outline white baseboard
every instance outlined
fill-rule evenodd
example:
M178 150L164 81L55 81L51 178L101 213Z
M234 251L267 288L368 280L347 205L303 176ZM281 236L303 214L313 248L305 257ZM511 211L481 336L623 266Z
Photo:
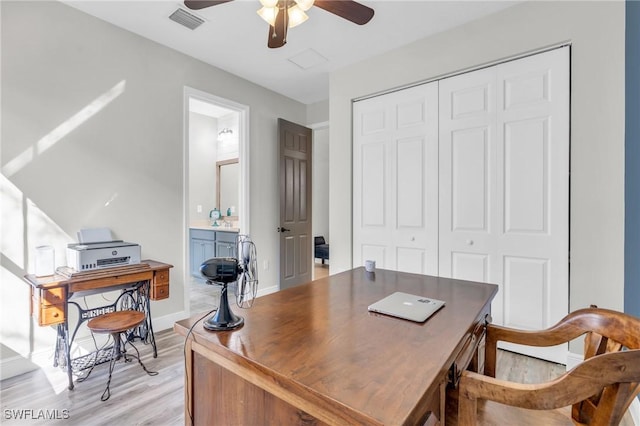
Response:
M267 295L279 291L279 286L275 285L277 286L273 286L258 290L256 298L257 297L259 297Z
M174 322L182 320L188 318L188 315L185 310L177 312L171 314L160 317L153 317L152 313L152 323L154 332L157 332L173 328Z
M636 397L630 406L629 409L634 425L639 426L640 426L640 399Z
M567 356L566 369L568 371L572 369L576 366L584 361L584 358L582 354L578 354L570 352L567 352Z
M3 359L0 362L0 380L4 380L23 374L30 372L39 368L38 366L29 360L21 356L16 356L18 355Z

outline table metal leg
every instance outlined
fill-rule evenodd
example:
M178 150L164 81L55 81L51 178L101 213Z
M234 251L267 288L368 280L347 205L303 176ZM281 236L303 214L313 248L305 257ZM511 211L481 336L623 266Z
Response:
M74 390L73 375L73 371L71 363L71 356L70 352L71 350L71 346L69 340L68 326L68 322L66 320L62 326L63 336L63 345L65 356L65 366L67 371L68 381L68 390Z
M74 364L77 372L90 367L84 365L82 360L90 355L81 356L72 361L71 356L71 348L81 324L100 315L116 311L118 309L135 309L145 313L146 319L138 328L127 335L128 339L140 338L145 343L151 343L153 350L153 356L157 359L157 349L151 319L149 291L150 281L137 283L123 291L116 301L112 304L84 310L77 302L69 300L73 294L68 294L67 307L74 305L78 312L78 321L75 325L73 332L70 337L68 321L58 325L54 362L54 367L61 366L66 369L69 381L69 389L73 391L74 385L73 380Z

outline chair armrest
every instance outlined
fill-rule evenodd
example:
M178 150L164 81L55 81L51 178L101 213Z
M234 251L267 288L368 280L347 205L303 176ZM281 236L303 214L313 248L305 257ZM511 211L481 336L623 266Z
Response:
M586 399L599 392L603 387L616 383L626 383L640 381L640 350L633 350L599 355L585 361L570 371L552 381L540 384L522 384L500 380L468 371L463 372L460 380L459 391L459 425L475 425L477 414L477 400L481 399L494 401L502 404L531 409L553 409L568 406Z
M488 324L486 330L485 353L485 374L491 377L495 377L496 364L497 358L497 345L499 341L525 345L530 346L552 346L565 343L575 338L574 333L569 332L562 321L551 328L539 331L528 331L513 329L492 324Z
M568 342L586 333L596 325L594 323L599 319L591 314L597 309L582 309L569 314L562 319L556 324L549 328L543 330L527 331L514 329L491 324L487 324L487 330L485 352L485 375L495 377L495 373L497 350L497 342L502 341L530 346L544 347L557 345Z

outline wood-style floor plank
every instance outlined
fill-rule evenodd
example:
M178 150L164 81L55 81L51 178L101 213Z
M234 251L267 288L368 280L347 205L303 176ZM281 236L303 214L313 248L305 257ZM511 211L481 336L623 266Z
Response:
M153 358L150 345L145 345L140 342L135 343L141 354L143 361L148 370L158 372L158 376L149 376L144 372L135 359L128 363L118 362L112 377L110 399L103 403L100 399L108 380L108 364L103 364L96 367L86 381L75 384L75 390L69 391L66 386L66 373L61 370L47 367L0 382L0 397L2 408L2 419L0 423L8 425L24 425L33 423L23 420L8 418L6 410L34 410L34 414L38 416L38 410L47 410L62 418L68 412L68 419L46 420L38 420L33 422L41 425L56 424L79 425L183 425L184 389L183 345L184 339L170 330L156 333L158 358Z

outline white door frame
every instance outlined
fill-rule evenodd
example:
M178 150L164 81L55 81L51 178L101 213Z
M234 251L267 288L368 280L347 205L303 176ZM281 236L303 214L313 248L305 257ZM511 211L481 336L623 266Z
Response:
M190 295L189 240L189 207L190 203L189 196L189 100L194 99L213 104L233 111L239 114L239 158L241 182L240 189L240 196L238 205L239 211L244 213L239 217L239 225L241 233L249 235L250 231L250 157L249 153L250 147L250 107L185 85L183 93L183 226L183 254L184 310L189 316L190 312Z

